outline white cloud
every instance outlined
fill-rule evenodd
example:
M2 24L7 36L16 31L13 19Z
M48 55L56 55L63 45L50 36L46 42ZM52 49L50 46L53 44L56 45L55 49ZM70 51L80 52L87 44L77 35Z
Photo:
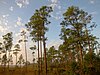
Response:
M90 1L91 4L94 4L94 1Z
M49 7L50 5L53 9L53 11L56 6L57 8L57 4L50 4Z
M2 15L3 18L5 18L5 15Z
M8 9L11 11L13 11L13 7L12 6Z
M48 0L51 3L48 6L51 6L53 8L54 11L55 9L58 10L57 14L56 13L51 13L51 17L52 17L57 20L61 19L62 17L61 17L62 15L61 14L58 14L61 13L61 9L62 8L61 5L59 3L61 2L59 0ZM60 12L58 13L58 12Z
M17 4L21 9L22 5L21 3L17 3Z
M15 0L15 1L18 7L19 6L21 8L29 4L29 0Z
M0 32L5 33L8 29L6 27L0 26Z
M23 26L22 20L19 16L16 23L18 26Z
M93 15L99 14L95 11L93 12L89 13Z
M54 46L57 50L59 46L59 45L63 43L62 42L61 40L57 41L59 40L55 40L51 41L49 44L48 42L47 48L51 48L49 47Z
M0 19L0 24L2 24L1 20Z
M4 15L1 16L4 18L6 18L10 15L8 14Z
M15 22L17 23L17 25L21 26L23 24L19 21Z
M95 3L95 0L90 0L90 3L93 4Z
M58 0L49 0L50 4L48 5L50 6L54 9L53 10L56 8L60 9L61 7L62 6L58 5Z
M58 0L51 0L52 3L58 3Z
M7 23L3 23L7 26L9 24Z
M7 27L8 29L8 18L9 14L5 14L7 15L2 15L0 18L0 26L3 26L0 28ZM4 29L1 30L1 31L2 32Z
M15 28L19 26L15 24L14 26Z
M58 9L61 9L61 6L59 4Z
M21 17L18 17L18 20L21 21L22 20Z
M51 6L53 9L54 11L55 9L59 11L57 12L60 12L62 7L61 6L59 3L61 2L58 0L47 0L51 3L47 6ZM58 14L52 13L51 12L51 17L52 17L57 20L58 20L62 18L61 16L63 15L56 13Z
M51 13L51 17L57 20L61 19L62 17L63 16L59 16L58 13L56 16L52 14Z
M16 33L15 36L18 37L20 36L20 33Z

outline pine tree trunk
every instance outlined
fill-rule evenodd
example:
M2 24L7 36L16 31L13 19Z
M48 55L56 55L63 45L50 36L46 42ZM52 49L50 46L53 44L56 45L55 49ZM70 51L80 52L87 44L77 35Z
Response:
M16 68L17 66L17 53L16 55Z
M88 31L86 27L85 26L86 33L88 44L89 48L88 46L89 50L90 56L90 64L92 68L92 50L90 44L91 44L90 41L88 34Z
M39 53L40 55L39 50L39 39L38 41L38 75L40 75L40 64Z
M26 41L25 43L25 50L26 62L26 74L27 72L27 52L26 45Z
M10 57L10 53L9 51L8 58L8 70L9 72L9 67Z
M26 71L26 75L27 73L27 54L26 43L26 35L24 33L24 46L25 52L26 62L25 66L26 64L26 69L25 67Z
M7 52L6 50L4 61L3 60L4 64L4 75L7 73L7 66L6 68L7 60Z
M0 52L0 67L2 65L1 54Z
M42 41L40 41L40 45L41 57L41 75L42 73Z
M45 70L45 75L47 75L47 63L46 52L46 47L45 38L43 34L43 41L44 53L44 58Z
M80 52L80 65L81 69L80 70L80 75L84 75L83 70L83 53L81 44L81 40L78 40L78 48ZM77 28L78 34L79 35L77 35L79 39L81 38L81 34L78 32L80 32Z
M84 75L83 72L83 55L82 48L80 43L79 41L79 45L80 55L80 62L81 70L80 75Z

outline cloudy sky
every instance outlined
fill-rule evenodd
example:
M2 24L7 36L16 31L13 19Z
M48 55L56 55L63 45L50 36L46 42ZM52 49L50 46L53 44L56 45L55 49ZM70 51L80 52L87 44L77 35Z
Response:
M93 34L97 36L98 37L100 37L100 15L99 17L100 11L100 0L0 0L0 41L2 37L2 35L3 35L7 33L8 32L13 32L14 42L14 43L18 42L15 40L17 40L21 37L19 37L20 33L21 30L25 29L25 26L24 25L28 22L30 18L33 14L35 10L40 8L41 6L46 5L52 6L53 10L54 10L52 14L50 15L53 16L49 19L51 22L52 23L48 26L49 28L49 30L46 35L48 37L47 46L48 47L53 46L51 45L55 45L57 47L61 42L59 38L61 37L59 37L60 31L60 22L61 22L63 18L62 15L68 7L73 5L76 6L77 6L84 10L88 12L88 13L93 15L93 21L98 25L96 29L94 29ZM31 56L27 59L30 59L31 61ZM32 45L32 43L29 43L29 45ZM30 51L29 52L30 54Z

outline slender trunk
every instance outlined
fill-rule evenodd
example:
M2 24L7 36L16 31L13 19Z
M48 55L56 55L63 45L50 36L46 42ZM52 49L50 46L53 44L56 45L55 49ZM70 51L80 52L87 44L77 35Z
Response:
M7 59L7 49L6 51L6 58L4 66L5 67L5 71L6 71Z
M27 72L27 52L26 45L26 41L25 43L25 49L26 61L26 74Z
M10 53L9 51L8 58L8 69L9 71L9 67L10 57Z
M45 25L43 20L43 28L44 27L42 31L44 33L42 37L43 37L43 42L44 54L44 59L45 71L45 75L47 75L47 62L46 53L46 49L45 36L45 29L44 31L45 26L44 25ZM44 15L43 18L44 20Z
M42 42L40 40L40 45L41 57L41 75L42 73Z
M90 41L88 40L89 47L90 55L90 67L93 67L92 62L92 50L90 46Z
M80 43L79 41L79 45L80 55L80 64L81 68L80 75L84 75L83 70L83 55L82 48Z
M88 46L89 50L90 56L90 67L92 67L92 51L91 47L90 43L91 45L90 40L88 35L88 31L86 27L85 26L86 32L86 33L88 44L89 48Z
M47 63L46 52L46 45L45 40L45 36L43 34L43 41L44 53L44 58L45 70L45 75L47 75Z
M16 68L17 66L17 53L16 55Z
M20 62L20 71L21 75L22 75L22 71L21 64Z
M26 35L24 35L24 40L25 50L26 62L26 74L27 72L27 53L26 44L26 40L25 42L26 38Z
M83 54L82 49L80 44L79 46L80 52L81 63L83 66Z
M4 61L4 71L5 73L3 74L6 74L6 70L7 58L7 49L6 51Z
M78 48L80 52L80 67L81 67L80 71L80 75L84 75L83 70L83 53L81 43L81 41L79 40L78 43ZM80 32L77 28L78 34L78 38L80 39L81 37L81 34L78 32Z
M38 41L38 75L40 75L40 65L39 54L40 54L39 51L39 39Z
M1 54L0 52L0 66L2 66Z

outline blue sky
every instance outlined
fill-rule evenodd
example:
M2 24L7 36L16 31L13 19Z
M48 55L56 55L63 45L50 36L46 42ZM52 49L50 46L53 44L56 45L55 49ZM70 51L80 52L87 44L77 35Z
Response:
M93 18L93 21L98 25L96 29L94 29L93 34L97 36L98 37L100 37L100 24L99 26L100 22L100 0L0 0L0 37L8 32L13 32L14 42L19 39L19 35L21 30L26 28L25 27L24 25L28 22L30 18L34 13L35 10L40 8L42 6L47 5L52 6L54 11L51 14L52 17L49 19L51 22L52 23L48 26L49 28L49 30L46 35L48 38L47 44L48 44L47 46L49 47L53 45L58 46L61 42L59 38L61 37L59 37L60 31L60 27L61 29L60 22L61 22L63 18L62 14L65 12L68 7L73 5L76 6L77 6L86 11L90 14L92 14ZM100 40L99 41L100 43Z

